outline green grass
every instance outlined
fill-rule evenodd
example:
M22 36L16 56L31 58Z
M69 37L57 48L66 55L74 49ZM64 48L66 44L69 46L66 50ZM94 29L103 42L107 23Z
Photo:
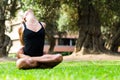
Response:
M15 63L16 62L1 62L0 65L0 80L120 80L120 61L80 61L78 62L63 62L57 66L52 69L36 69L24 70L20 70L16 68Z

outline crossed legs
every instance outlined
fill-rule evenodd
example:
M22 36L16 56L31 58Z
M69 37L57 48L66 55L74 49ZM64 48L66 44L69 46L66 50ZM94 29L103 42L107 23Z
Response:
M50 54L46 54L42 56L36 57L32 57L22 54L24 53L22 47L18 52L17 54L18 58L17 62L16 63L16 64L19 69L23 69L36 68L52 68L60 63L63 59L62 55L60 54L56 54L52 55Z

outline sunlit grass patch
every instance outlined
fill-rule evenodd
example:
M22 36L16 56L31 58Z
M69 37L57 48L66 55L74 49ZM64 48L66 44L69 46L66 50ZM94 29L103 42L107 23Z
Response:
M34 69L24 70L20 70L16 68L15 62L1 62L0 65L0 80L119 80L120 78L120 61L80 61L78 62L63 62L57 66L52 69Z

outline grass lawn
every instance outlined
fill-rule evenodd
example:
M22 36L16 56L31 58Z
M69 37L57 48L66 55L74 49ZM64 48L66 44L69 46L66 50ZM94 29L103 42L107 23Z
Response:
M16 68L15 63L16 62L0 62L0 80L120 80L120 61L81 61L77 62L63 62L54 68L52 69L36 69L24 70L20 70Z

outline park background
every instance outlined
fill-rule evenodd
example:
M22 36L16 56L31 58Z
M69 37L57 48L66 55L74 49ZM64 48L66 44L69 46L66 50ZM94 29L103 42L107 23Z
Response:
M119 50L118 49L120 45L120 11L120 1L118 0L0 0L0 55L0 76L2 80L41 80L76 80L119 80L120 78L120 67L119 69L120 64L119 60L120 60ZM9 58L10 57L8 52L9 50L9 46L11 46L11 42L16 42L14 41L18 40L18 35L17 30L20 24L22 15L24 14L22 13L28 9L33 9L34 12L39 21L43 21L47 24L46 31L46 40L50 47L48 50L49 53L54 54L55 54L54 48L55 46L56 41L55 40L56 36L61 39L62 38L67 38L71 39L75 38L75 45L73 40L74 47L72 53L68 56L64 56L64 61L59 65L52 69L45 69L47 70L40 69L20 70L15 67L16 56ZM12 47L10 54L15 53L19 48L20 43L15 43L15 48L13 48L14 51L12 52ZM65 41L65 44L68 45L68 41ZM70 43L69 43L71 46L71 41L69 39ZM71 37L68 37L69 34ZM12 39L13 41L10 40Z
M73 47L74 46L74 50L72 47L72 54L76 55L93 54L119 54L118 50L119 46L119 41L120 41L119 37L120 33L119 29L119 1L113 0L115 1L100 0L102 1L89 0L91 1L85 0L74 0L76 1L68 0L60 0L62 1L56 0L52 0L46 1L40 0L32 1L34 0L27 1L29 0L20 0L16 1L9 0L5 1L1 1L1 12L0 21L1 19L1 32L0 30L1 36L0 40L1 46L0 53L2 58L4 56L8 56L7 50L10 45L9 46L10 40L7 40L6 36L11 38L14 43L16 49L13 48L11 51L13 50L17 51L19 44L20 43L15 43L16 40L18 40L17 26L20 26L22 16L24 11L28 9L33 9L38 20L41 21L45 22L47 26L46 29L46 41L45 41L49 46L49 48L47 48L47 52L52 53L56 52L54 51L56 43L59 44L65 44L65 45L68 51L71 48L67 48L68 45ZM61 47L62 51L64 46ZM58 41L55 41L57 37ZM4 34L7 33L7 35Z

